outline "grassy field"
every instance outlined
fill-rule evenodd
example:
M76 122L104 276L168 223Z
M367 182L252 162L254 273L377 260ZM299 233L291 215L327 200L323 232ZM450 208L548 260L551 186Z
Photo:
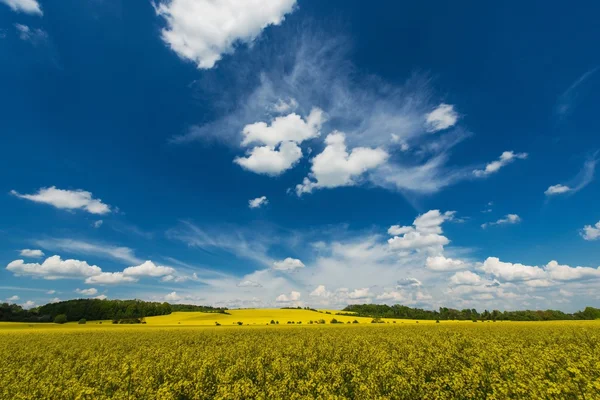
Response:
M262 310L238 310L229 315L219 315L222 322L246 319L249 325L241 326L230 324L214 325L215 315L203 316L198 313L178 313L172 316L148 318L147 325L78 324L0 324L0 377L0 399L310 399L507 399L600 399L600 321L561 322L431 323L408 321L392 324L281 325L293 313L297 320L325 314L301 310L280 310L280 326L266 325L265 319L276 319L277 315Z

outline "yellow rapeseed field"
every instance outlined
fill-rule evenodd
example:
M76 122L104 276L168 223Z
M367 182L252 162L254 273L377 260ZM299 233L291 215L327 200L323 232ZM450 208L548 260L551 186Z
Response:
M259 325L244 326L228 325L204 327L180 325L183 315L149 318L149 324L132 326L91 323L79 325L0 324L0 399L12 399L352 399L600 399L600 321L569 322L425 323L408 322L392 324L282 325ZM257 324L265 318L261 310L254 310ZM177 325L157 325L161 318Z

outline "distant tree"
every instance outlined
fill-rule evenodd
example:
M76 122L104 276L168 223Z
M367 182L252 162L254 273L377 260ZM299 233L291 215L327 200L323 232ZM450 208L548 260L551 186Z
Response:
M243 324L243 322L242 321L238 321L237 324L237 325L242 326Z
M359 322L359 321L355 319L352 323L354 324L358 324Z
M54 319L54 323L60 324L64 324L64 323L68 322L67 316L64 314L58 314Z
M81 318L78 322L78 324L86 324L86 322L87 322L85 318Z

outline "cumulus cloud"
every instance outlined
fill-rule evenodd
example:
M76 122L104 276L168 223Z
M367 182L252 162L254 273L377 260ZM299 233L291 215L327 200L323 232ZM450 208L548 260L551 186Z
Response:
M88 296L93 296L97 294L98 292L96 288L82 289L77 288L75 291L76 293Z
M164 299L167 301L177 301L181 300L181 296L178 295L177 292L174 291L170 293L166 295L165 295Z
M299 301L301 296L301 293L296 291L290 291L292 292L288 295L284 294L279 295L276 299L276 302L282 303L295 302Z
M348 293L348 298L353 299L364 299L369 297L370 295L370 289L368 288L363 288L359 289L356 289Z
M3 3L10 7L13 11L18 12L22 12L28 14L37 15L42 16L43 14L42 10L37 0L0 0L0 3Z
M397 285L396 288L415 287L417 287L422 286L422 282L419 280L415 278L404 278L397 281Z
M15 302L21 299L20 298L20 297L16 295L14 295L6 299L9 302Z
M521 218L516 214L507 214L505 217L498 220L494 222L485 223L480 226L484 229L489 226L498 225L517 224L521 222Z
M426 119L425 124L427 132L435 132L447 129L455 125L458 120L458 113L454 110L454 106L442 103L435 109L431 113L426 114Z
M529 155L526 153L515 153L512 151L504 151L498 160L491 162L486 165L485 169L479 169L473 170L473 174L477 177L484 177L492 174L498 172L502 168L518 159L526 159Z
M249 208L253 209L262 207L263 206L268 204L268 200L266 196L262 196L257 198L249 200L248 202L249 204Z
M553 185L549 187L548 188L544 193L548 196L551 195L561 194L569 192L572 190L569 186L567 186L560 184L556 184L558 185Z
M123 270L123 275L130 277L161 277L175 273L175 269L171 267L161 266L157 266L151 261L146 261L141 264L136 266L132 266L128 267Z
M450 279L450 285L478 285L482 283L482 278L478 275L470 271L461 271L455 273Z
M42 251L38 249L23 249L20 251L20 255L24 257L37 258L43 257L44 255L43 251Z
M109 285L114 284L131 283L139 281L135 276L127 276L120 272L103 272L93 276L88 277L85 281L86 284L92 284Z
M594 226L588 225L584 226L584 227L581 232L581 236L582 236L584 240L593 241L591 240L596 240L600 238L600 221L598 221Z
M22 260L17 260L13 261L7 265L6 269L18 276L27 276L38 277L46 279L79 278L89 277L100 274L102 272L100 268L94 265L90 265L86 262L72 259L63 260L57 255L47 258L42 264L36 263L26 263Z
M428 257L426 260L426 267L431 270L441 272L465 269L467 266L465 262L461 260L449 258L442 256L436 256L432 257Z
M600 278L600 267L596 268L578 266L574 267L559 264L555 259L542 267L536 266L530 266L517 263L502 262L496 257L488 257L481 267L481 270L505 282L525 282L534 287L547 286L554 285L553 281L560 282L576 281L596 278Z
M274 262L272 267L274 270L285 271L291 271L305 267L304 263L301 260L288 257L283 260Z
M259 36L263 29L270 25L279 25L284 19L285 15L293 11L296 0L246 0L241 2L233 0L221 0L216 2L209 0L164 0L155 6L156 13L165 20L166 26L162 31L162 38L179 57L195 62L200 69L210 69L221 59L223 54L233 53L236 43L250 43Z
M311 172L308 177L304 179L303 183L296 186L296 192L299 197L304 193L311 193L313 189L322 188L333 188L343 186L351 186L357 184L357 179L366 172L375 168L385 163L389 156L387 152L380 148L374 148L358 147L353 149L348 153L345 141L345 134L337 131L328 135L325 141L326 146L322 153L319 154L311 160Z
M95 221L92 225L93 227L97 229L101 227L103 223L103 220L99 220Z
M281 143L278 147L272 146L261 146L255 147L248 152L246 157L235 157L234 162L246 169L255 173L273 176L277 176L290 169L302 158L302 149L294 142L289 141Z
M99 199L94 199L91 192L80 190L62 190L53 186L48 188L40 188L36 194L21 194L13 190L10 193L16 197L40 203L48 204L60 209L74 210L78 209L82 209L92 214L105 214L111 211L109 206L105 204Z
M245 280L240 282L236 285L239 287L254 287L256 288L261 287L263 286L259 283L251 280Z
M107 296L103 294L101 295L99 295L93 298L100 300L106 300L107 298Z
M313 108L305 121L299 114L293 113L275 118L269 125L264 122L259 122L247 125L243 129L243 139L241 144L244 146L254 143L265 144L263 145L274 146L280 143L289 141L294 142L299 144L306 140L320 136L320 128L325 119L323 111L318 108Z
M388 240L389 247L393 250L410 251L418 251L425 250L438 253L442 251L443 247L450 242L448 238L442 235L442 230L441 225L446 221L454 219L455 211L449 211L442 213L438 210L431 210L418 216L413 222L413 226L407 226L393 225L388 229L388 233L395 236Z
M37 304L33 301L29 300L22 304L21 305L22 308L26 309L30 309L35 307L36 305Z

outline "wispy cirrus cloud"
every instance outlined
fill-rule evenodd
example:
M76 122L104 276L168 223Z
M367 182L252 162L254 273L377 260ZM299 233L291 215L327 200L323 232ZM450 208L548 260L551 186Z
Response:
M591 159L585 162L583 167L579 173L572 179L568 183L552 185L543 193L547 196L552 196L564 194L572 194L576 193L584 188L593 181L595 173L595 168L598 161L594 154L594 159Z
M585 82L592 78L600 68L600 67L595 67L585 72L566 89L559 97L556 106L556 112L560 118L566 118L573 110Z
M143 260L137 257L133 249L122 246L116 246L103 243L89 242L73 239L63 238L61 239L42 239L34 241L37 245L43 248L54 251L62 251L75 254L90 255L113 259L133 264L140 264Z

